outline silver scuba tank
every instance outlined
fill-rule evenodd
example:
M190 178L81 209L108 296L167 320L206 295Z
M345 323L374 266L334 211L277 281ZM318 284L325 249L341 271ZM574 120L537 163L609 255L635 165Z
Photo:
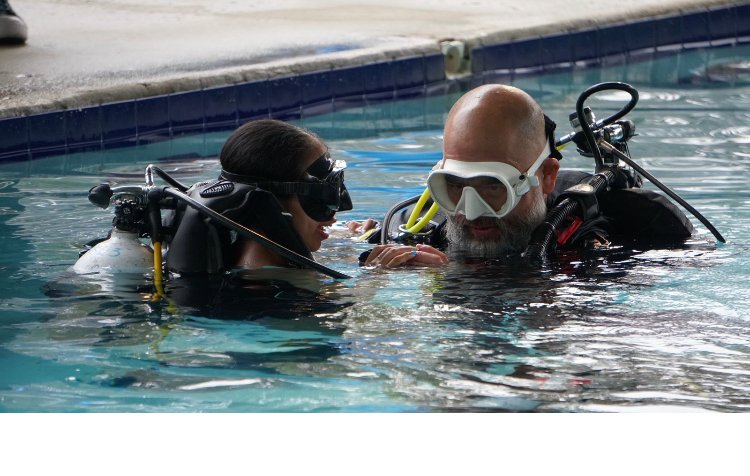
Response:
M138 232L121 230L115 227L107 240L100 242L80 257L72 267L72 271L79 274L85 274L102 272L107 273L137 273L144 274L153 271L153 252L150 247L142 243L138 238Z

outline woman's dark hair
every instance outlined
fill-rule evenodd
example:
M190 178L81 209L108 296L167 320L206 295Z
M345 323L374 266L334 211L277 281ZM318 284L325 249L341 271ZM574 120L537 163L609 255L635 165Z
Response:
M246 123L233 132L223 146L219 156L222 167L226 172L280 181L296 180L302 176L306 167L305 159L309 157L310 151L323 142L311 132L288 123L276 120L265 119Z

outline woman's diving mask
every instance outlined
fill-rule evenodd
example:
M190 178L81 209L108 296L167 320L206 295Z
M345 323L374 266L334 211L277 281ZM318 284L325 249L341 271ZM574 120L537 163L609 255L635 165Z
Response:
M539 156L525 173L508 164L499 162L468 162L449 159L445 159L438 164L438 168L433 170L428 177L427 184L433 199L449 215L463 214L468 220L474 220L480 217L502 218L512 211L517 205L522 197L532 188L540 185L536 172L544 161L552 155L548 142Z
M222 170L221 177L231 181L252 184L280 196L297 195L301 206L307 215L316 221L323 222L331 220L337 211L347 211L352 209L352 202L344 183L344 170L346 166L346 162L342 160L333 160L327 152L313 162L306 170L304 175L297 182L280 182L230 173Z

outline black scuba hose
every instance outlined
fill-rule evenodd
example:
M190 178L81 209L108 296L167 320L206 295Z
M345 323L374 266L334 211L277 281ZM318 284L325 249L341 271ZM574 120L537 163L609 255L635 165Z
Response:
M591 87L584 91L579 97L576 103L576 111L582 131L593 154L597 168L603 167L603 160L595 137L591 128L598 129L613 122L629 113L635 106L638 101L639 96L637 91L631 86L625 83L615 82L599 83ZM616 113L606 118L591 125L586 121L584 113L584 102L592 95L598 92L613 89L625 91L631 95L631 99L626 106Z
M163 193L174 197L183 201L200 212L215 220L224 226L236 231L241 236L259 243L292 262L308 268L310 268L337 279L348 279L352 277L327 267L313 260L299 254L263 236L224 216L195 200L183 192L165 187Z
M705 226L706 226L716 239L722 243L726 242L724 238L720 233L704 216L672 190L643 168L636 163L629 157L605 141L601 141L601 145L607 149L607 152L614 154L630 166L640 174L645 177L670 197L676 201L691 213Z
M606 82L594 85L584 91L579 97L576 103L576 112L581 130L567 135L561 138L555 145L560 146L583 135L586 140L588 146L594 156L595 162L597 167L603 166L603 160L594 135L593 131L597 130L614 122L628 114L637 104L639 97L637 90L628 84L620 82ZM624 91L631 96L630 101L620 110L614 114L603 119L590 124L586 120L584 112L584 103L589 97L598 92L611 89Z
M535 229L530 240L530 242L523 256L530 261L542 261L552 251L553 247L551 245L556 241L556 231L565 220L568 217L578 212L581 207L578 202L570 198L566 198L553 208L546 216L544 222Z
M534 261L540 261L547 257L548 254L554 251L554 246L557 237L556 232L567 220L570 216L583 213L583 208L581 202L572 197L564 198L548 212L543 223L537 227L532 235L528 246L523 255L527 260ZM608 185L614 178L614 173L608 170L604 171L593 176L586 184L593 189L593 194L597 196L608 189Z

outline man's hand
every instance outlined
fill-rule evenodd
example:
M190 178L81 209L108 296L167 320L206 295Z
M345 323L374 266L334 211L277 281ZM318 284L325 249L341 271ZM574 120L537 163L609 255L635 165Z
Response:
M442 252L429 245L419 244L415 246L407 246L401 245L390 244L386 245L378 245L371 251L363 266L378 266L386 268L394 268L408 264L423 265L440 265L448 263L448 256Z
M372 219L368 219L363 222L354 221L350 221L346 223L347 228L354 234L362 234L376 227L378 222Z

